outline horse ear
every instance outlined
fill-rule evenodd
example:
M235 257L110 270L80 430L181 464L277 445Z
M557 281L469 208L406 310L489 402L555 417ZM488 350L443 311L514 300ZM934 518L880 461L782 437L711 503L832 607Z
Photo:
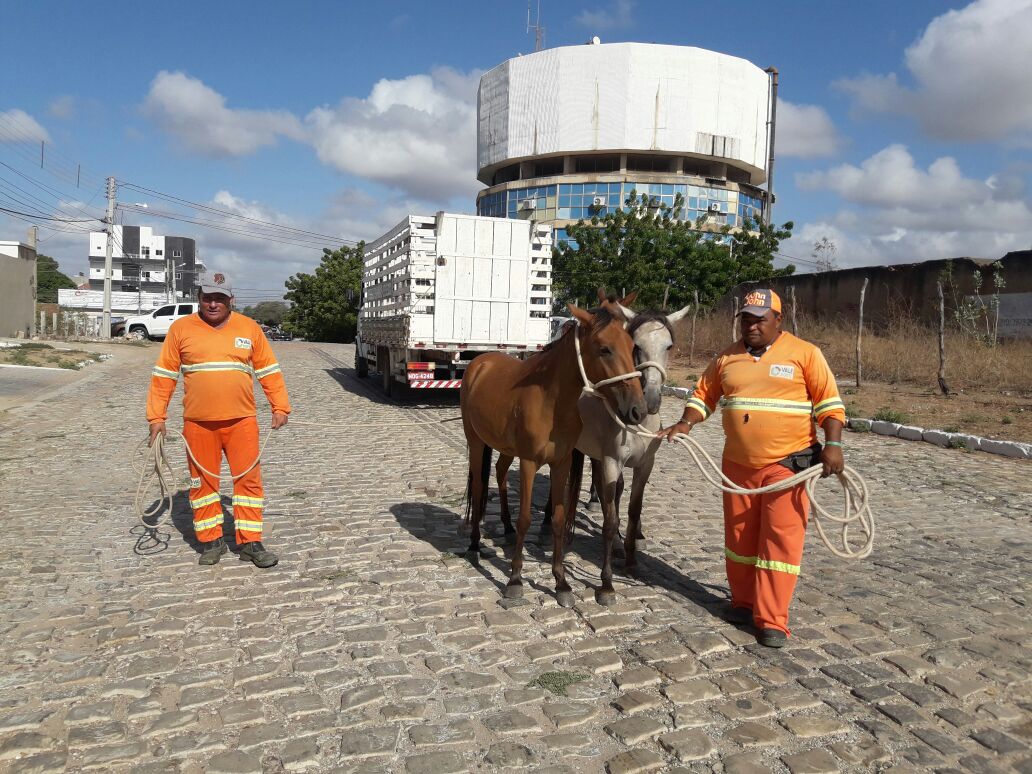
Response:
M593 317L591 313L576 306L572 303L568 303L567 307L573 317L577 319L581 324L590 326L593 322Z
M691 308L690 304L677 311L672 313L667 316L668 321L672 324L675 323L685 317Z
M608 298L604 286L598 288L597 293L598 301L603 304L607 302Z
M634 290L629 294L619 301L620 305L626 307L630 307L634 302L639 294L639 290Z
M620 303L616 303L615 305L623 315L627 322L632 321L637 315L634 311L624 306Z

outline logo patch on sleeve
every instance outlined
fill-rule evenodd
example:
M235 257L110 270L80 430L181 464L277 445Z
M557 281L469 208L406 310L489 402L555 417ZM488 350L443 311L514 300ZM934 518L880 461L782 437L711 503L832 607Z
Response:
M782 378L790 380L794 379L794 366L788 365L781 365L775 364L770 367L769 375L772 377Z
M252 344L251 339L242 337L237 337L235 340L235 347L242 349L252 349Z

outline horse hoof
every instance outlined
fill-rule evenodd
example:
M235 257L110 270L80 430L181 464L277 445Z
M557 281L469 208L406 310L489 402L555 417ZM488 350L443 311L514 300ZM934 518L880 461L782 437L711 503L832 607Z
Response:
M565 608L570 608L574 606L576 602L576 598L572 591L560 591L556 593L556 598L559 605Z
M634 542L636 550L644 550L647 546L647 540L643 537L639 538L636 538Z
M599 605L606 606L610 606L616 603L617 599L615 591L606 591L599 589L601 590L596 590L595 595L596 601Z
M624 575L631 577L636 577L638 573L638 564L634 564L630 565L624 565L623 570Z
M522 583L511 583L505 587L503 594L504 597L508 599L519 599L523 597L524 589Z
M480 558L480 553L478 549L470 549L465 552L464 556L470 563L475 564L479 564Z

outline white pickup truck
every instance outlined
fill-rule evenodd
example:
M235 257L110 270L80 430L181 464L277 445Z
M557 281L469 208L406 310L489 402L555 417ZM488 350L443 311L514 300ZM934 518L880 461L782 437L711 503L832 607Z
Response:
M124 324L126 338L145 339L165 338L172 323L176 320L197 312L199 305L195 302L180 302L173 304L168 304L160 307L149 314L129 317Z
M386 395L403 386L417 389L453 389L459 386L467 364L478 354L489 351L526 355L543 348L550 339L552 227L532 222L439 212L434 216L410 216L366 247L356 342L356 373L363 378L371 371L379 372Z

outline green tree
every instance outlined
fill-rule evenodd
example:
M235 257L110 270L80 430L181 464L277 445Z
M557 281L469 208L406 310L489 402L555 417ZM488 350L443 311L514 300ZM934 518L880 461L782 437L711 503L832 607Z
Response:
M668 309L683 307L693 299L693 290L698 290L701 304L713 303L740 282L764 280L794 273L794 266L775 270L772 261L781 241L790 237L793 225L790 221L779 228L751 222L743 223L743 230L732 234L726 225L715 231L702 230L701 223L680 220L685 202L679 195L672 206L652 206L648 196L632 192L624 208L587 222L582 220L568 228L569 242L563 240L553 251L553 280L557 304L578 299L583 303L591 303L599 286L616 292L638 290L642 306L659 307L666 296Z
M42 303L58 303L58 289L71 289L76 287L75 282L59 270L57 262L54 258L43 254L37 254L37 302Z
M281 301L264 301L252 306L247 306L242 309L241 313L257 321L273 327L279 326L282 322L289 308L287 304Z
M296 336L315 341L338 342L351 342L355 337L360 297L364 242L352 248L344 246L334 251L325 248L321 263L312 274L300 272L286 280L287 292L284 296L293 303L283 318L283 327Z

